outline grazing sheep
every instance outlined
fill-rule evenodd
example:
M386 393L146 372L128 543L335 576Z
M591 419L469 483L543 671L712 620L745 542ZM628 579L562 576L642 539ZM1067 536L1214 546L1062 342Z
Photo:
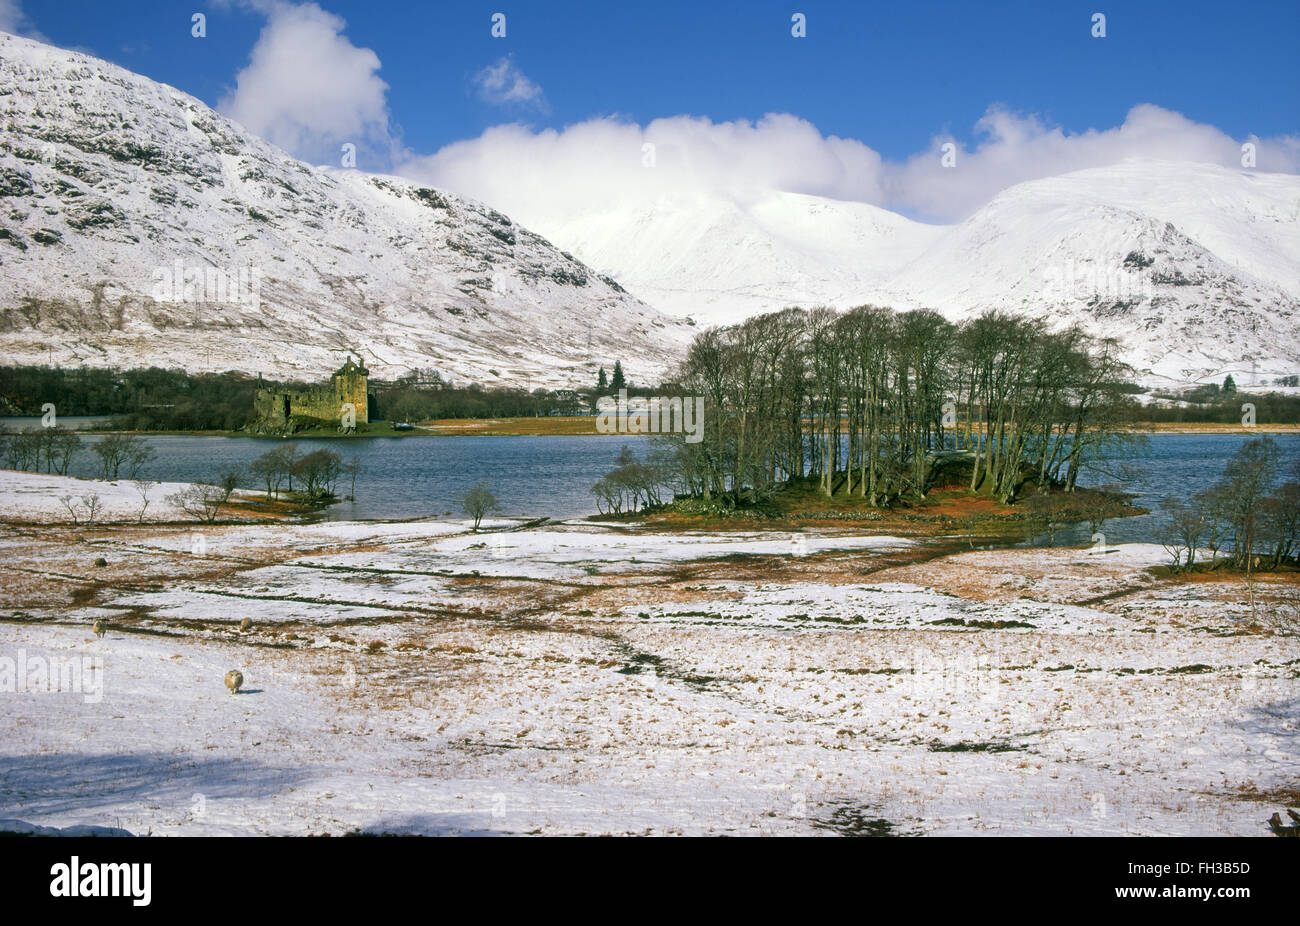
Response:
M246 632L250 630L253 623L251 619L246 617L240 622L239 626L240 632Z
M231 670L225 674L225 684L232 694L237 694L244 681L242 674L237 670Z
M93 621L92 628L93 633L100 639L102 640L106 632L107 628L106 622L97 619Z

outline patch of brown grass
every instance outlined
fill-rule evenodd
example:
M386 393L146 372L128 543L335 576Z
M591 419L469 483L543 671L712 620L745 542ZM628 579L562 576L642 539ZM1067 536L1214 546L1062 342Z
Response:
M482 419L438 419L419 423L423 427L431 429L435 434L448 435L515 436L543 435L552 436L577 435L597 435L595 416L557 416L553 417L529 417Z
M1231 798L1246 802L1263 803L1293 808L1300 808L1300 787L1281 787L1269 789L1260 789L1254 782L1241 785L1227 793Z

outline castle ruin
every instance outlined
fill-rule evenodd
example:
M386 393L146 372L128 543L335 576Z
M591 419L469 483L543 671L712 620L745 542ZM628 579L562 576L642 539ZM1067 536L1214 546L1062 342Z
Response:
M355 427L369 422L372 397L368 390L369 370L349 357L343 367L333 374L327 384L298 391L281 391L262 388L257 391L254 401L255 418L249 429L264 433L292 433L300 430L330 427L346 432Z

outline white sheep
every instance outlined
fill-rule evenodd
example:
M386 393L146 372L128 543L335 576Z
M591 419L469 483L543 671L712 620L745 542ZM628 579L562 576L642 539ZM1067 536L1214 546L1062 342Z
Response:
M239 623L239 629L241 633L247 633L251 628L253 623L251 618L246 617Z
M237 694L244 681L242 673L237 670L229 670L225 676L225 684L232 694Z

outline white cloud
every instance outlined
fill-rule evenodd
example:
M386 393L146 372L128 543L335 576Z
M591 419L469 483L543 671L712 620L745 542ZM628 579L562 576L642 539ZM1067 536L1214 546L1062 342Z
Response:
M48 42L47 38L36 29L31 19L22 8L20 0L0 0L0 31L22 36L44 42Z
M450 144L432 155L408 161L398 169L414 178L478 198L538 227L570 213L646 201L668 194L708 192L743 200L771 191L801 192L874 204L928 218L950 221L969 215L1001 190L1020 182L1139 157L1241 166L1241 144L1248 139L1257 145L1257 170L1300 173L1300 137L1234 139L1218 129L1154 105L1135 105L1120 127L1070 134L1039 119L992 106L976 125L978 142L969 149L958 145L956 167L941 167L941 146L952 138L935 137L930 148L901 162L888 162L862 141L824 135L808 121L789 114L770 114L757 121L715 123L705 118L678 116L656 120L644 126L611 118L594 119L556 130L535 130L516 124L493 127L477 138ZM643 166L644 144L654 144L655 167Z
M387 84L377 75L381 62L373 50L355 47L343 33L346 21L312 3L298 5L260 0L249 5L267 14L267 22L252 50L248 64L237 76L235 89L220 102L219 110L273 143L306 160L338 162L341 144L354 143L359 151L357 167L384 168L393 153L386 96ZM374 155L369 166L365 154Z
M526 105L545 111L547 107L544 95L540 87L526 76L509 57L502 57L494 64L484 68L474 76L472 83L481 99L495 105Z
M746 201L772 191L800 192L879 205L922 218L950 221L965 217L1012 184L1138 157L1241 166L1242 142L1255 143L1258 171L1300 172L1300 137L1234 139L1217 128L1152 104L1134 105L1120 126L1070 133L1037 117L993 105L975 125L975 143L967 148L950 136L936 136L927 149L901 161L887 162L863 141L822 134L813 124L792 114L769 114L756 121L719 122L681 114L640 125L614 117L594 118L559 130L504 124L425 156L413 156L394 141L378 55L356 46L344 35L345 21L313 3L295 4L282 0L216 0L255 9L268 21L221 110L272 142L308 160L337 162L341 143L357 144L359 168L384 171L394 162L402 174L485 201L538 228L572 213L648 202L665 195L707 193ZM470 86L490 104L549 111L543 90L506 55L473 75ZM0 24L23 18L17 0L0 0ZM942 145L955 147L956 166L942 167Z
M1181 114L1150 104L1134 105L1121 125L1108 129L1068 134L1058 127L1045 125L1038 117L1015 114L1002 107L991 107L975 126L979 142L969 150L945 135L934 139L931 148L889 168L888 205L942 218L962 218L980 207L999 191L1020 182L1137 158L1208 163L1241 168L1242 144L1248 140L1256 144L1257 170L1294 173L1300 171L1300 137L1234 139L1213 126L1192 121ZM956 145L956 165L950 168L941 166L942 147L946 142Z
M665 195L716 192L743 200L776 189L877 202L883 196L880 156L861 142L822 135L810 122L788 114L776 114L758 120L715 123L703 118L680 116L656 120L643 127L613 118L590 120L558 130L535 131L517 124L493 127L477 138L451 144L431 155L400 165L401 173L486 201L527 224L546 225L546 220L575 211L643 201Z

